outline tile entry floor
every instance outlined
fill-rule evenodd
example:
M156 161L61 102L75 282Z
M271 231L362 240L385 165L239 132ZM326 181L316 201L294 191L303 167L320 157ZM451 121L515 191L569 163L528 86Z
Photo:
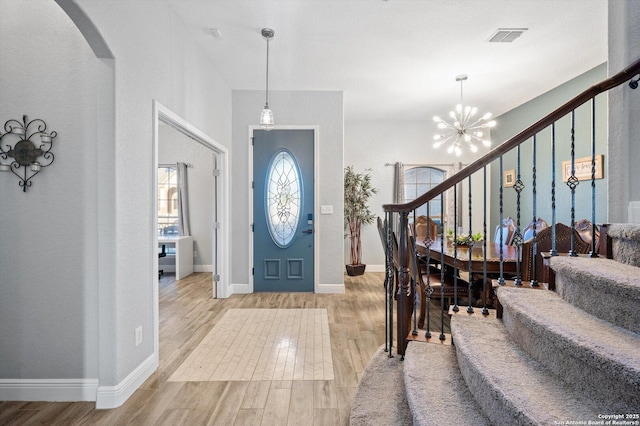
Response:
M170 377L168 381L245 381L268 380L334 380L334 374L327 309L229 309L214 327Z

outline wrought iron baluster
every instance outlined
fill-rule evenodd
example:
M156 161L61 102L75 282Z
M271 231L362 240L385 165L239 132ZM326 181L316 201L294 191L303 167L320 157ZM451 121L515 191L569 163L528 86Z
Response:
M482 292L483 304L482 315L488 315L489 313L487 306L486 294L487 276L487 168L485 165L483 168L483 281Z
M595 97L591 99L591 117L592 121L591 134L591 226L591 246L590 257L598 257L598 254L596 250L596 184L595 180L596 172L596 163L595 159L596 151L596 112Z
M516 276L514 280L514 285L521 286L522 282L520 268L520 261L523 238L521 231L521 192L524 187L521 178L521 158L520 145L517 146L517 176L516 181L514 184L514 189L516 192L516 207L517 213L516 215L517 219L515 235L514 234L513 243L516 247L517 252L516 267Z
M453 186L454 211L454 239L453 243L454 251L454 265L453 269L454 291L454 305L452 309L455 313L459 311L457 297L458 275L459 273L457 265L458 261L457 255L458 241L458 231L457 200L457 184Z
M473 307L471 306L472 284L473 279L472 262L472 254L473 248L475 244L475 240L473 236L472 225L472 195L471 188L472 182L470 175L468 178L468 200L469 230L467 242L468 248L469 257L468 278L468 285L467 294L468 302L467 313L474 313Z
M419 295L418 288L418 274L420 273L419 269L418 260L416 254L416 240L417 236L416 229L416 211L414 208L413 212L413 216L412 233L414 237L412 243L412 249L411 253L412 258L410 261L412 266L412 281L411 285L413 298L413 325L412 336L418 336L417 325L417 305Z
M386 240L386 272L387 276L385 282L386 287L385 304L385 351L389 351L389 357L393 357L392 349L393 341L393 299L395 275L393 269L393 249L391 224L393 215L392 213L386 212L384 225Z
M551 256L556 256L558 255L556 243L556 148L555 125L554 121L551 126L551 168L552 172L551 181L551 190L552 198L551 196L552 210L552 247L550 252Z
M503 174L503 157L501 154L499 161L499 183L500 181L499 190L499 233L500 240L499 257L499 274L498 285L505 285L504 272L503 268L504 258L503 247L504 243L503 210L503 193L504 189Z
M537 257L538 251L536 217L537 184L536 176L537 158L537 134L534 133L532 143L532 188L533 210L533 244L532 275L531 286L535 287L539 286L537 274Z
M429 221L431 217L430 212L430 200L427 204L427 224L426 237L425 244L427 253L426 260L426 285L424 290L426 293L426 318L427 322L426 327L425 338L431 338L430 327L430 320L431 296L433 292L430 281L431 269L430 264L431 266L431 245L435 238L435 236L430 236L431 225L430 227Z
M440 286L440 299L441 303L440 312L440 331L439 340L443 341L447 339L444 333L444 288L445 278L444 255L444 231L440 241L441 246L440 249L440 279L441 277ZM444 196L445 195L441 194L440 201L440 207L441 217L444 210Z
M567 184L571 190L571 218L570 222L571 232L569 256L575 257L577 254L575 250L575 189L579 183L579 181L575 175L575 110L571 110L571 175L568 180Z

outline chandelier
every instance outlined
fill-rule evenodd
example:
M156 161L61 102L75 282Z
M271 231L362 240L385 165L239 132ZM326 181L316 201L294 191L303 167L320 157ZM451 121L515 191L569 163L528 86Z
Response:
M261 113L260 121L260 125L264 130L269 131L274 127L274 121L273 114L269 107L268 100L269 74L269 43L270 39L274 37L274 30L267 28L263 28L261 32L262 36L266 39L267 43L267 49L266 72L266 100L264 108Z
M491 113L487 113L476 119L477 107L463 106L463 82L469 77L466 75L458 75L455 80L460 82L460 103L456 105L455 109L449 113L452 123L446 121L437 116L432 118L442 132L434 135L435 142L432 147L437 148L443 145L448 145L447 152L460 156L465 145L473 152L477 152L480 143L487 147L491 147L491 140L484 138L484 133L482 129L495 127L496 123L494 120L489 121L492 115Z

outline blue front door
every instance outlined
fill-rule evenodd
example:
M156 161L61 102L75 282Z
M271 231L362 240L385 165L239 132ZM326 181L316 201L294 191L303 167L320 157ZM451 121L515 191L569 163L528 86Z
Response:
M253 130L253 165L254 265L253 270L254 292L313 292L314 285L314 130Z

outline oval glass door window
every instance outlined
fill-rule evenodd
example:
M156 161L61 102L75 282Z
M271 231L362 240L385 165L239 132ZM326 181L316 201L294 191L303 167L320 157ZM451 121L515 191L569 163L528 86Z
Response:
M283 149L277 152L272 159L267 171L265 204L268 228L272 239L277 246L284 248L291 244L294 238L298 225L301 210L302 184L300 171L296 160L288 150Z

